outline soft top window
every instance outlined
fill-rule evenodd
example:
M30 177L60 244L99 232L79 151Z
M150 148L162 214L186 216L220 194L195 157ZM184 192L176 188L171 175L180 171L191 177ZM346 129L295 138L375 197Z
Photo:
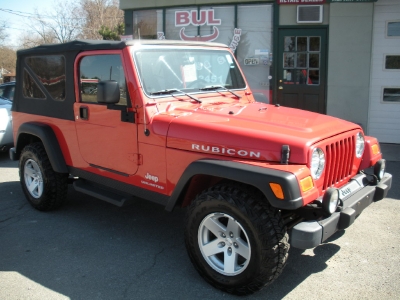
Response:
M64 56L60 55L49 55L45 56L34 56L25 58L25 62L30 68L33 72L38 81L41 83L54 100L65 100L66 83L65 79L66 75L65 64L65 60ZM32 97L29 94L24 96Z

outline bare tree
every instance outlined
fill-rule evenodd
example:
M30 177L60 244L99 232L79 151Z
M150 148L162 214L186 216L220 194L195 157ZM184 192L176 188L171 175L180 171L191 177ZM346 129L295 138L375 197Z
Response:
M118 31L118 29L124 22L124 15L123 11L118 8L119 0L81 0L80 5L80 14L84 19L82 26L81 37L88 39L102 39L102 35L99 34L99 31L105 28L112 30Z
M54 1L54 11L51 13L40 13L36 8L34 16L29 19L29 25L30 31L23 36L21 46L24 48L39 45L37 44L60 43L68 42L75 39L80 35L82 19L79 15L79 7L71 1Z
M7 28L6 23L5 21L1 21L0 24L0 42L3 43L4 41L8 36L8 33L7 35L6 30Z
M12 49L8 47L2 46L0 46L0 71L4 72L3 73L3 74L7 74L7 70L9 72L13 72L15 71L16 63L16 52Z

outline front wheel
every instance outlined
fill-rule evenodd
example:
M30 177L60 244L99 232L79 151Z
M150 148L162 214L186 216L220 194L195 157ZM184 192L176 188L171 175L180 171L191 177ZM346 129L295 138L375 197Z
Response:
M46 211L55 209L61 206L66 200L67 196L68 178L68 174L58 173L53 170L50 162L42 143L34 143L26 146L22 151L19 163L19 172L21 185L24 193L30 204L35 208L42 211Z
M281 219L279 211L271 207L261 193L245 186L225 184L221 184L204 191L193 201L188 210L185 225L185 242L191 261L202 277L214 286L229 293L240 295L250 294L259 290L277 278L282 271L287 259L289 246L286 230Z

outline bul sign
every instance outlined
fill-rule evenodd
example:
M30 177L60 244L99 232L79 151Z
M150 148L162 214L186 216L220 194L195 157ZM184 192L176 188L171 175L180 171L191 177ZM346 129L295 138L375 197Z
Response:
M180 31L180 39L188 41L204 41L202 42L214 41L219 35L219 31L216 25L221 25L221 19L216 19L214 13L214 9L209 9L205 10L196 11L198 10L184 11L175 11L175 27L182 27ZM190 26L188 25L201 26L206 25L213 26L213 33L209 35L201 36L189 36L185 34L185 26Z
M208 10L204 10L196 11L198 10L184 11L176 11L175 14L175 26L179 27L182 26L195 25L193 26L212 25L221 25L221 20L219 19L215 19L214 12L213 8Z

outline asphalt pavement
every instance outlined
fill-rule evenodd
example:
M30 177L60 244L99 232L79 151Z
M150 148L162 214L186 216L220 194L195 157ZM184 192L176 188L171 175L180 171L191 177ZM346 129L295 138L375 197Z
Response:
M0 299L10 300L19 299L232 299L240 298L222 292L208 285L195 271L186 253L183 240L183 225L184 209L177 209L170 214L161 207L138 199L127 207L119 208L69 189L68 204L56 211L44 213L34 210L27 202L21 190L16 162L9 161L7 153L0 153ZM387 198L373 204L364 211L351 227L336 234L323 245L305 251L291 248L288 263L281 276L271 285L257 293L241 299L400 299L400 187L400 171L399 146L392 151L393 156L388 155L387 169L395 179ZM383 154L390 151L382 147Z

